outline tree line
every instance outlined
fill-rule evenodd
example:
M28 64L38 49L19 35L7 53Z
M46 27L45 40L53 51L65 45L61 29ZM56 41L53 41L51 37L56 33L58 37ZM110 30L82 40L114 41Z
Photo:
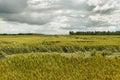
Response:
M5 33L1 33L0 35L43 35L45 34L35 33L19 33L13 34Z
M73 32L75 31L70 31L69 34L72 35L120 35L120 31L113 31L115 32L107 31L81 31Z

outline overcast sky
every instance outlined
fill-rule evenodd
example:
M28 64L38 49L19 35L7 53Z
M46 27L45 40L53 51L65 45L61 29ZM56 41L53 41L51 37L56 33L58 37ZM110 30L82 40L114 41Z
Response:
M36 33L55 34L67 34L69 30L70 31L96 31L94 30L101 31L113 31L120 30L120 0L0 0L0 33Z

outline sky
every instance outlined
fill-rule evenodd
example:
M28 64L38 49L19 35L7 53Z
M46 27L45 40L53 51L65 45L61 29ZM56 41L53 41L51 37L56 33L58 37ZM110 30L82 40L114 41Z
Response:
M69 31L116 31L120 30L120 0L0 0L0 33L32 33L51 34L68 34Z

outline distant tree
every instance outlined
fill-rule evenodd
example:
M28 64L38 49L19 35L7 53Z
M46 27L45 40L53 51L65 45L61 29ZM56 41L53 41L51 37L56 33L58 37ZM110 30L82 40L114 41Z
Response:
M74 35L74 32L72 31L69 32L70 35Z
M107 31L89 31L85 32L83 31L79 31L75 32L71 31L68 33L71 35L120 35L120 31L113 32Z

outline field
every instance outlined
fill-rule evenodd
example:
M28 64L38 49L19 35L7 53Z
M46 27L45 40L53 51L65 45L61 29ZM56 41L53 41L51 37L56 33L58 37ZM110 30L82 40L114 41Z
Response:
M65 35L14 35L0 35L0 80L119 80L120 78L120 57L119 59L120 53L120 36L113 36L111 35L107 36L108 35L101 36L103 35L95 36L90 36L85 35L85 36Z
M113 52L120 52L120 36L67 36L69 35L65 36L57 36L41 35L9 35L7 36L0 36L0 52L3 52L7 54L25 53L36 52L55 52L70 53L81 52L85 52L94 50L99 51L103 51L105 50Z

